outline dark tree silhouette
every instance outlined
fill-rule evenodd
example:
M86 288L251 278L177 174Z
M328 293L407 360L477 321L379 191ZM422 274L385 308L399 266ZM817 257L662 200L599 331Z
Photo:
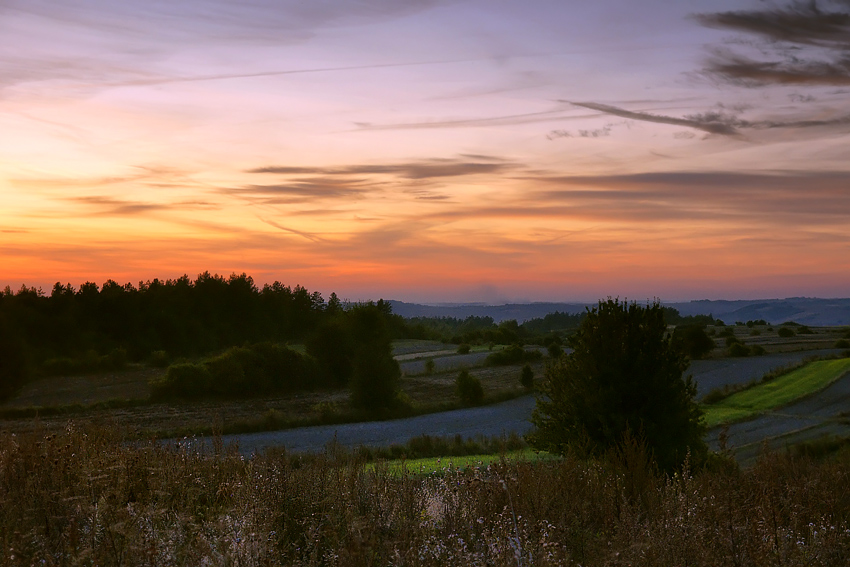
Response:
M392 355L391 336L389 332L387 318L391 315L390 304L380 301L376 304L371 302L354 307L347 312L352 335L356 345L351 383L351 402L354 407L373 413L379 413L394 409L399 405L399 388L400 368Z
M701 411L694 400L696 389L690 378L682 378L688 363L684 355L672 346L667 334L663 311L658 302L644 307L610 298L587 312L577 333L568 339L573 352L549 364L532 420L537 429L528 437L534 447L562 454L571 450L590 455L599 454L620 445L628 435L643 439L661 468L670 470L680 465L689 450L697 461L707 452L702 437Z

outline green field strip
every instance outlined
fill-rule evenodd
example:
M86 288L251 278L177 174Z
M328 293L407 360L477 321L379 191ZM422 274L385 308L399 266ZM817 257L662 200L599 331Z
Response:
M715 404L703 406L705 412L704 421L707 427L743 420L767 411L779 408L806 396L824 389L850 371L850 358L816 361L773 380L734 394Z
M387 461L380 464L370 463L366 465L367 470L371 470L378 466L394 475L400 475L406 470L408 474L421 475L427 475L448 470L466 469L472 467L486 467L495 462L499 462L503 458L507 461L515 462L520 461L526 461L549 460L557 457L549 453L528 448L521 450L508 452L503 455L497 454L482 454L459 456L436 457Z

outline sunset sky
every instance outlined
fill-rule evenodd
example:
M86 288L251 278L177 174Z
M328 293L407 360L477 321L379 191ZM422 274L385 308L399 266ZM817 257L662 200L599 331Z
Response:
M389 298L410 301L591 301L608 296L667 300L850 295L850 1L788 3L735 0L569 2L562 0L145 0L0 0L0 287L113 280L123 283L185 274L248 272L259 285L274 280L352 299Z

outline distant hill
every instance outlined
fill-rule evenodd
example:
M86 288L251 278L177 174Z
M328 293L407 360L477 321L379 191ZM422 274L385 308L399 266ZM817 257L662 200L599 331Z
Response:
M664 305L676 308L682 316L704 314L710 314L728 324L742 321L762 319L774 324L790 321L816 326L827 326L850 325L850 299L827 299L799 297L795 298L754 300L698 300L687 302L665 302ZM450 303L426 305L390 300L394 312L405 317L452 317L463 319L469 316L491 316L496 323L506 320L514 319L521 323L557 311L571 313L583 312L587 306L596 304L547 302L520 304L491 305L480 303Z
M517 304L491 305L480 303L450 303L426 305L390 300L393 312L404 317L452 317L460 319L464 319L470 316L491 316L496 323L506 320L514 319L521 323L527 320L544 316L555 311L571 313L576 313L585 311L586 304L578 303L539 303Z

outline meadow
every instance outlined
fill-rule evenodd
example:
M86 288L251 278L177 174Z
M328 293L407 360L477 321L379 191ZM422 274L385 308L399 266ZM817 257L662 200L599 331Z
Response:
M721 424L744 420L764 412L779 408L825 388L850 371L850 357L841 359L814 361L783 375L755 385L742 391L735 393L716 403L703 406L705 410L704 423L710 428Z
M850 455L842 453L820 462L804 456L765 454L751 467L743 470L721 455L702 471L687 468L671 477L657 474L637 444L597 460L584 461L571 456L533 462L503 457L464 469L445 466L430 475L391 470L382 462L368 468L356 455L334 450L308 457L277 451L247 459L219 442L206 451L148 443L126 444L120 428L70 427L58 433L0 434L0 538L0 559L4 565L333 565L346 566L389 565L593 565L694 566L841 565L850 554Z

